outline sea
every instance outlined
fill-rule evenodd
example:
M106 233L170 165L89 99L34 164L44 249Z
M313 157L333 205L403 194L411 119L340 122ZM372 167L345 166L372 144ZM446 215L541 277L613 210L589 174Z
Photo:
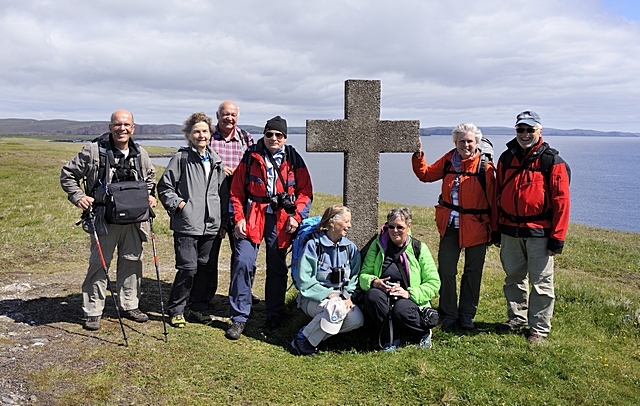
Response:
M640 177L640 137L615 137L543 136L544 140L558 150L571 169L571 222L595 227L640 233L640 185L635 179ZM410 153L384 153L380 159L380 200L406 205L435 206L441 189L441 182L421 183L412 172ZM306 139L304 134L290 134L287 142L295 147L304 159L311 175L314 191L337 195L343 195L343 153L316 153L306 152ZM451 136L422 136L422 142L427 162L432 164L454 146ZM187 143L181 134L174 140L140 140L141 145L154 145L177 148ZM506 143L514 137L485 135L493 144L496 160L506 148ZM152 158L153 164L166 167L169 158ZM262 135L257 134L256 140Z

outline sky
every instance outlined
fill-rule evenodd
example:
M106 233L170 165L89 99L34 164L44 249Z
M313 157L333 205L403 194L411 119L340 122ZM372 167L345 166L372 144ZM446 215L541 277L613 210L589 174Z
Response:
M344 82L348 79L381 79L381 120L420 120L421 127L450 126L469 121L481 126L512 126L519 111L533 110L539 113L544 127L640 132L640 0L395 0L271 1L167 0L0 0L0 118L107 120L112 112L123 107L131 111L139 124L181 124L192 112L203 111L214 117L219 102L229 99L240 105L240 124L264 125L268 118L281 114L293 126L304 126L307 119L340 119L344 117Z

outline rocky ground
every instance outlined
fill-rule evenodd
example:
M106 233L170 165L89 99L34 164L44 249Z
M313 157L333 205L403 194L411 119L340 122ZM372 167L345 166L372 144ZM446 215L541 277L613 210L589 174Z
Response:
M45 368L51 372L58 365L79 370L96 368L100 359L78 362L77 355L84 353L87 346L122 344L122 336L114 334L110 336L88 332L82 329L83 318L82 305L78 276L56 274L45 277L38 275L38 281L31 280L27 274L17 279L25 282L13 283L0 287L0 372L0 406L11 405L39 405L56 404L49 398L50 392L37 392L34 383ZM103 317L103 325L109 329L119 333L119 328L113 304L108 302ZM146 279L143 282L143 291L153 292L155 281ZM157 326L146 326L142 329L151 328L154 335L163 335L157 332ZM49 389L53 392L65 389L59 386ZM74 385L61 379L59 385ZM157 296L143 298L144 302L158 297ZM151 308L149 302L144 304Z
M24 303L35 298L34 293L34 286L28 283L15 283L0 288L0 368L3 372L0 378L0 405L22 405L39 403L37 395L29 392L26 380L24 366L28 364L34 348L50 346L61 340L63 335L61 332L46 326L37 326L36 321L31 318L29 314L25 315Z

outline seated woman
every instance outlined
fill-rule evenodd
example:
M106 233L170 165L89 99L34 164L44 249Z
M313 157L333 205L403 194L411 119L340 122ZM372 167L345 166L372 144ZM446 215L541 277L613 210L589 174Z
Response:
M413 155L412 162L414 173L423 182L432 182L442 180L442 191L436 210L436 222L441 237L438 254L439 273L441 281L439 307L443 329L449 329L459 322L461 329L470 330L475 328L473 321L478 307L482 275L487 245L492 242L492 229L498 228L492 222L491 207L495 207L495 172L493 163L488 160L480 147L482 132L473 123L464 123L457 126L451 133L455 147L431 165L427 165L422 149ZM460 296L458 305L456 281L458 261L463 247L465 251L465 263L460 285ZM482 148L489 149L490 145L485 143ZM494 236L499 242L499 234L495 232Z
M319 231L311 235L298 261L298 286L300 292L297 299L298 306L304 313L313 318L309 324L300 329L296 337L291 343L292 348L300 355L314 356L320 342L333 335L354 330L362 326L364 319L363 314L351 299L351 294L355 291L361 264L360 253L355 244L345 237L351 226L351 212L346 206L334 205L326 209L318 226Z
M440 281L434 260L426 244L413 239L410 235L412 215L408 208L393 208L387 215L387 222L383 226L380 234L371 245L366 254L359 279L360 287L366 292L364 301L366 311L376 323L380 346L386 350L394 350L405 342L419 342L419 348L431 348L431 324L424 324L422 314L424 308L430 307L430 300L437 294L440 287ZM417 247L421 247L417 256Z
M209 146L213 121L202 112L192 114L185 122L183 131L188 141L188 147L182 148L171 159L158 184L158 191L160 200L170 216L170 226L174 233L174 243L177 273L170 293L168 308L171 325L178 328L186 327L185 316L189 322L204 323L211 322L211 317L205 312L212 293L217 285L216 256L211 254L214 241L222 223L222 212L226 205L221 203L221 198L228 203L228 195L223 188L222 192L224 196L220 196L220 187L226 175L223 168L221 159ZM186 308L188 298L190 309Z

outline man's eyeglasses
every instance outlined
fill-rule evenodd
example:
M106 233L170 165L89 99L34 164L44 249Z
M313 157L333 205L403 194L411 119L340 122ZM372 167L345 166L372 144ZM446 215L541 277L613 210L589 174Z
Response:
M525 132L525 131L530 134L535 132L536 130L537 132L537 128L531 127L526 127L528 128L519 127L521 128L516 128L516 132L519 134L521 134Z
M284 134L282 133L269 131L265 133L265 137L267 138L271 138L275 136L278 140L282 139L284 136Z
M401 232L406 228L403 226L397 225L393 225L387 224L388 229L392 230L396 230L400 232Z

